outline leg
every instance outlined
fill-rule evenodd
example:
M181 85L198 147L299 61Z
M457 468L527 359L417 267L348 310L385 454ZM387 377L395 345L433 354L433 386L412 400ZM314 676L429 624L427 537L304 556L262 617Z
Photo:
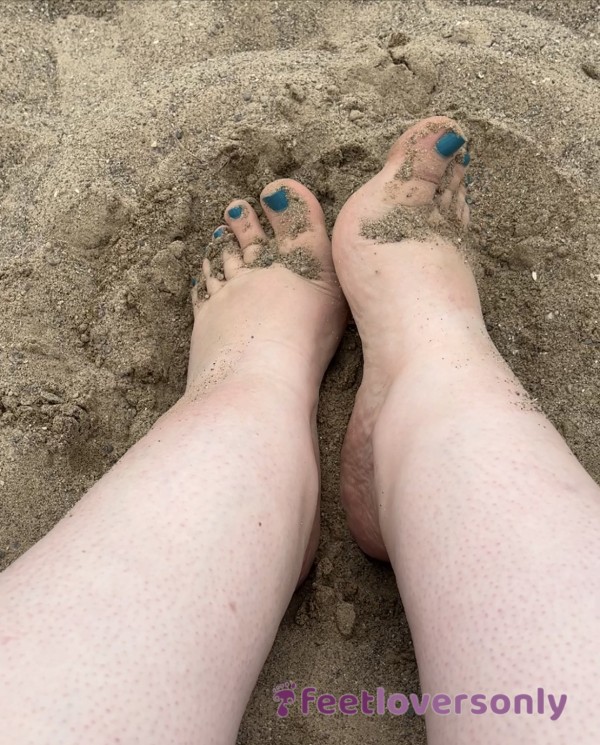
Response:
M246 704L296 584L313 559L318 533L318 470L315 413L320 380L341 336L346 310L334 275L322 211L313 195L296 182L284 181L266 187L264 204L276 237L267 245L276 263L266 269L247 266L268 242L250 205L239 201L229 208L226 219L239 244L225 230L216 247L223 247L224 278L217 279L209 262L205 264L207 302L197 299L188 384L186 394L38 545L11 566L0 578L1 625L0 638L0 743L135 743L233 743ZM312 280L298 275L281 265L298 256L297 246L314 271ZM276 212L268 207L271 193L280 194Z
M348 201L334 230L334 261L364 344L365 375L346 438L343 456L343 497L352 531L366 553L392 562L413 634L424 692L455 694L535 694L540 686L548 694L569 696L563 712L555 721L546 695L544 716L427 714L429 744L491 745L576 742L589 745L597 741L600 717L594 705L600 691L596 654L600 637L600 491L547 420L533 405L487 336L473 277L455 242L469 220L462 178L468 161L457 136L441 138L458 125L441 116L416 125L397 142L381 172Z

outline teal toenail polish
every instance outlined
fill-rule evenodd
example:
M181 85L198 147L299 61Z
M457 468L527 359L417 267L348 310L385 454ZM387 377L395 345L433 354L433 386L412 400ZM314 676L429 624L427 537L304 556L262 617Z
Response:
M236 206L229 209L227 215L232 219L238 219L242 216L243 210L241 206Z
M469 153L466 153L464 156L463 161L462 163L464 167L467 167L469 164L471 160L471 157Z
M438 153L444 157L449 157L455 154L466 141L463 137L451 131L443 135L437 142L435 147Z
M197 282L198 281L194 278L192 278L191 283L192 287L196 286Z
M219 227L218 229L214 231L213 236L214 238L218 238L222 237L225 231L226 230L222 227Z
M268 207L275 212L281 212L288 208L289 202L285 190L281 188L277 190L277 191L270 195L263 197L263 200Z

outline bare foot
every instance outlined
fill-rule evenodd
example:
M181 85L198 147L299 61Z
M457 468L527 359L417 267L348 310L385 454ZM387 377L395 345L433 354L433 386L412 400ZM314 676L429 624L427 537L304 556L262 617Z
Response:
M253 208L245 201L235 200L225 210L225 224L215 230L208 258L203 261L203 280L193 288L194 322L186 397L196 399L226 380L229 396L232 381L239 379L241 395L248 395L249 385L256 379L263 391L265 380L285 403L299 407L310 419L314 435L314 462L307 464L307 468L318 468L318 440L316 434L316 413L319 388L324 372L339 343L347 315L347 308L334 271L329 240L321 207L312 193L298 182L286 179L270 183L261 193L261 203L273 229L273 239L266 235ZM310 569L318 543L319 523L318 508L301 575L301 581Z
M394 145L382 170L350 198L339 215L333 233L334 263L362 339L364 356L364 375L346 436L342 454L342 498L352 533L365 553L382 560L388 559L381 532L381 506L376 488L373 442L379 412L392 385L408 367L430 362L431 348L442 349L455 334L472 333L481 338L485 331L474 278L457 246L470 220L463 177L469 160L461 130L455 121L444 117L432 117L410 128Z

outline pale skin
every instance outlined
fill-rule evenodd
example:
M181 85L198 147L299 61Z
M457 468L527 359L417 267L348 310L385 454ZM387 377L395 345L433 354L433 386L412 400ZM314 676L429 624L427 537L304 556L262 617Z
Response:
M346 296L363 341L366 368L343 450L342 495L351 531L365 553L392 562L413 635L424 692L518 693L540 687L570 696L561 717L427 716L429 745L595 743L600 726L597 648L600 635L600 491L544 416L523 402L527 397L486 334L473 275L454 244L437 236L386 243L361 237L361 221L380 218L398 206L431 205L433 218L468 226L462 164L436 151L436 141L458 125L441 116L415 126L396 143L382 171L347 202L336 223L331 250L320 205L305 187L288 179L268 185L262 202L282 255L302 245L320 262L320 277L308 280L277 263L267 268L249 268L264 234L251 205L238 200L227 207L225 222L242 251L226 251L222 281L205 262L206 294L194 292L195 321L186 394L40 543L13 564L0 578L0 743L13 745L131 743L233 743L245 707L293 591L309 569L317 545L319 478L315 415L319 384L347 322ZM263 200L284 187L302 204L306 219L300 234ZM405 159L408 138L416 134L419 142L409 181L395 178Z

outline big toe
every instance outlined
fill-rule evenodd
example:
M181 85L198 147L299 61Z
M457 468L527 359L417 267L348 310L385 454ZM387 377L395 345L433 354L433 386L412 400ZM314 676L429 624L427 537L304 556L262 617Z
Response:
M260 199L265 213L273 229L278 251L283 257L296 253L312 256L320 266L321 271L330 274L333 270L330 241L327 232L323 211L317 199L307 187L292 179L281 179L268 184L261 194Z
M450 163L457 157L462 161L465 154L466 136L457 122L445 116L437 116L422 120L408 129L395 143L389 153L384 170L393 170L395 178L402 181L414 180L426 182L438 187L446 172Z

